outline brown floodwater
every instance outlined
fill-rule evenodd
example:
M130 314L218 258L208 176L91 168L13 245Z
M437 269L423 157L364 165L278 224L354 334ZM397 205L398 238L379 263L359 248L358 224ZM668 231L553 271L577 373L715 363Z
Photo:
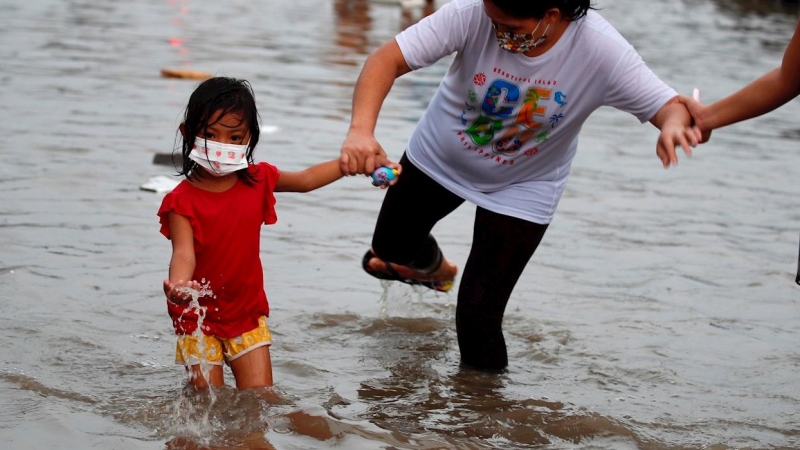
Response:
M174 338L160 285L167 272L171 244L160 235L156 212L163 195L139 189L153 176L170 176L170 167L152 164L154 154L172 152L179 117L197 81L161 78L161 68L185 68L251 80L265 129L255 157L291 171L337 156L348 126L353 85L366 55L422 13L404 14L392 1L336 0L250 1L150 0L137 1L31 0L0 2L0 299L0 449L98 448L103 449L341 448L350 449L800 449L800 287L794 283L800 227L800 103L795 100L769 115L715 132L711 142L666 172L655 156L656 129L614 109L600 109L584 127L571 178L555 220L511 297L504 325L511 363L505 374L483 374L460 367L454 326L455 292L447 295L380 283L359 269L384 192L362 177L347 178L310 194L278 194L278 223L262 230L262 256L272 312L274 391L240 393L225 387L212 396L184 391L184 369L173 364ZM698 86L705 101L717 100L777 65L797 21L797 7L773 1L674 0L598 0L601 13L633 43L656 73L684 94ZM395 160L447 68L447 61L398 79L379 120L377 137ZM469 249L474 207L465 204L433 230L448 257L463 266Z

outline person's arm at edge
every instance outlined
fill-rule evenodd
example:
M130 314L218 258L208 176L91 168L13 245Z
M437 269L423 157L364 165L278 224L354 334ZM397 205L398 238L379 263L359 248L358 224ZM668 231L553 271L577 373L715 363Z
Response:
M781 66L763 75L757 79L734 93L703 108L698 108L698 112L694 114L696 125L702 130L706 132L768 113L800 95L800 19L795 31L784 53ZM699 105L689 105L690 99L682 97L681 101L691 108Z
M391 166L383 149L374 137L374 133L381 107L393 85L395 79L402 75L411 71L404 58L397 41L393 39L380 47L367 58L355 85L353 97L351 121L347 136L343 144L339 161L341 173L349 175L372 173L375 168L384 165Z
M686 107L678 101L678 96L669 100L649 121L661 131L657 143L656 153L665 168L678 163L675 147L679 145L683 148L686 155L691 157L692 147L696 146L700 138L699 134L691 127L692 119Z

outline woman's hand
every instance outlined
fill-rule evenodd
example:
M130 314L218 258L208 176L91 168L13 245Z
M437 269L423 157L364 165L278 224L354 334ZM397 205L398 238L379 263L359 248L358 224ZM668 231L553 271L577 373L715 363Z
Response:
M693 126L691 116L686 107L680 101L678 95L666 103L649 121L661 131L658 139L656 153L665 168L678 163L676 148L679 144L683 148L686 155L691 157L692 149L701 141L701 132Z
M339 160L341 173L345 175L349 175L364 174L369 176L377 168L383 166L391 167L395 168L396 164L387 159L386 153L382 147L377 141L372 133L354 130L350 130L342 146Z
M692 148L696 146L700 140L700 132L693 127L684 125L674 121L665 123L661 128L661 132L658 139L656 152L664 167L667 168L671 165L677 165L678 161L676 149L677 145L683 147L685 154L690 157L692 154Z

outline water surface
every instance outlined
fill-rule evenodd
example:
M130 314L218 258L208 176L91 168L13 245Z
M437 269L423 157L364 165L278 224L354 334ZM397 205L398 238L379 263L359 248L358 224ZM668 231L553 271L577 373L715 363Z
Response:
M572 177L555 220L512 296L504 323L511 365L503 375L487 375L460 368L454 326L455 291L447 296L394 285L387 290L359 269L383 194L364 178L348 178L311 194L278 194L279 223L263 229L262 256L270 301L277 402L262 399L266 393L219 390L214 400L184 391L184 371L172 363L174 339L160 287L169 263L170 245L159 233L156 213L162 195L138 189L151 176L171 174L168 167L152 165L153 154L172 151L181 111L197 82L160 78L162 67L187 68L251 80L264 122L276 132L264 135L255 156L290 171L336 157L348 126L352 88L366 55L419 15L405 17L396 5L358 0L324 0L203 2L196 0L113 2L37 0L0 3L0 136L0 322L0 449L76 448L173 449L206 448L401 448L764 449L800 447L800 288L794 284L799 227L800 105L795 100L772 114L715 132L712 140L671 170L663 170L655 155L656 129L614 109L600 109L585 126ZM598 1L601 12L630 40L657 74L684 94L698 86L705 101L717 100L777 65L797 20L797 9L774 2L692 0ZM395 160L447 68L447 60L398 80L380 118L377 136ZM447 256L462 266L468 254L474 208L464 204L434 230Z

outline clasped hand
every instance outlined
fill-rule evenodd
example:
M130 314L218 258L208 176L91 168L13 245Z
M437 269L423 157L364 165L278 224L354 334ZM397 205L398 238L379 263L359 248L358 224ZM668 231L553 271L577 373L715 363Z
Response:
M351 130L345 140L342 146L339 160L341 173L346 176L351 176L361 174L369 176L376 169L383 166L395 169L400 173L402 169L398 163L393 162L388 159L384 150L372 133ZM397 177L388 184L380 187L384 188L396 183Z

